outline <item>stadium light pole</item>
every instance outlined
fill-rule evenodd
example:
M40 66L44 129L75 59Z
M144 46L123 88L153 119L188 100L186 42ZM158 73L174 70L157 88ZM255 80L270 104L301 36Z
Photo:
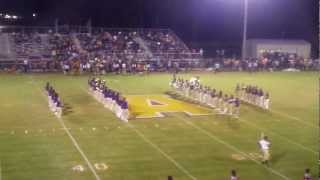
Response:
M242 46L242 50L241 55L242 53L242 61L244 61L246 57L246 49L247 33L247 29L248 13L248 0L244 0L244 12L243 27L243 35Z

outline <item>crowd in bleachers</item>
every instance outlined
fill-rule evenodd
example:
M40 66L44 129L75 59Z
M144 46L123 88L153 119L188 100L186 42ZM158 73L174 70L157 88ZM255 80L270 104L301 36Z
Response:
M51 30L46 33L29 32L9 33L18 60L30 62L29 68L52 69L61 69L66 73L74 71L79 72L92 72L98 74L102 74L106 72L136 72L150 70L154 67L166 64L168 59L180 59L188 57L191 58L190 51L186 45L176 37L172 31L157 29L147 30L129 29L118 30L114 29L105 31L101 30L90 33L73 33L69 31L61 31L61 33L53 33ZM45 59L47 62L40 62ZM34 60L39 60L36 64ZM23 68L27 67L23 64Z
M314 60L299 57L297 54L272 51L260 53L260 58L248 58L243 61L236 58L227 58L222 56L212 59L203 60L203 49L189 49L171 30L153 29L108 29L84 33L67 31L60 31L60 33L54 33L51 31L39 33L35 31L9 33L12 41L15 57L21 65L23 71L27 72L26 67L46 71L54 70L59 71L63 70L66 74L73 72L77 73L88 72L96 74L103 74L107 72L126 73L152 71L166 71L181 70L197 68L209 68L216 71L247 71L251 72L262 71L274 71L286 69L313 70L320 70L320 60ZM23 62L28 61L30 65L26 66ZM19 69L19 66L15 68Z
M27 55L33 51L33 48L31 47L33 43L40 43L39 40L41 41L37 36L33 37L26 34L15 33L12 35L16 48L15 46L14 50L19 56L23 57L27 57Z
M320 60L318 59L303 58L294 53L272 52L265 52L258 58L248 58L243 61L239 59L235 58L217 58L211 61L206 63L206 66L211 67L217 70L239 71L247 71L251 72L262 71L276 71L286 69L310 70L320 70Z
M12 41L14 45L13 50L15 54L17 59L32 59L30 60L36 59L40 59L47 58L49 55L49 50L45 45L39 33L12 33L11 36Z
M53 35L50 39L50 43L53 47L52 52L53 57L61 63L61 66L65 73L66 73L72 69L78 69L78 71L83 72L89 71L98 74L103 74L106 72L132 72L147 71L153 69L150 67L155 65L151 59L153 57L153 53L156 55L161 52L162 59L168 59L168 54L175 50L183 50L183 53L190 51L183 43L175 43L174 35L162 33L149 34L145 35L143 31L137 32L132 30L130 31L119 31L101 32L89 34L85 33L72 35ZM145 43L146 47L142 47L141 43ZM157 43L157 47L153 45ZM157 58L161 59L158 55Z
M183 45L181 45L177 38L175 38L173 34L161 32L162 31L148 31L150 32L142 33L141 32L141 37L146 41L152 52L159 53L165 52L172 53L186 50Z
M133 64L138 61L146 61L147 55L144 50L135 39L138 38L137 32L125 32L119 31L111 33L107 32L88 34L78 34L77 37L82 48L83 48L80 58L80 67L81 71L90 71L99 74L112 71L119 72L128 71L128 66Z
M64 61L69 60L72 56L76 56L77 52L78 52L75 45L74 44L72 39L71 36L58 34L48 34L49 43L49 47L51 51L51 55L53 59L60 61Z

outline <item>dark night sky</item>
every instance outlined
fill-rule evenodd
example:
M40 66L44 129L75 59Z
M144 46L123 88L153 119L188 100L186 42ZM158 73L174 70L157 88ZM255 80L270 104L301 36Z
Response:
M0 12L17 13L29 18L33 12L39 13L39 18L32 25L52 25L54 18L59 18L60 22L77 25L84 24L91 17L93 26L116 27L156 27L171 28L187 42L234 42L239 44L241 40L243 8L243 0L0 0ZM313 44L315 53L318 46L318 4L317 0L249 0L249 15L248 38L278 38L305 39Z

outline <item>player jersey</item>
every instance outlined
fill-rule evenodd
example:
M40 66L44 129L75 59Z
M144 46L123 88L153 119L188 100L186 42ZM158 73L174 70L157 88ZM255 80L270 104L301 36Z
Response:
M269 150L270 147L269 147L271 143L268 141L263 139L259 141L259 144L262 150Z
M127 101L123 101L122 105L121 106L122 109L128 109L128 105Z
M240 102L239 99L236 99L235 102L235 106L238 107L240 106Z
M235 102L235 99L233 98L229 98L228 101L229 104L231 104Z
M106 88L103 93L105 99L106 98L108 97L109 90Z
M259 92L259 96L262 97L264 96L263 90L260 90Z
M238 180L238 177L236 176L231 176L230 180Z
M118 93L116 93L115 96L114 101L119 104L118 101L119 103L120 98Z
M304 180L312 180L312 178L310 174L309 173L305 173L304 176Z
M56 102L56 107L61 107L61 103L58 99Z
M115 97L115 94L112 90L110 93L110 97L113 101Z
M190 83L193 85L195 85L197 80L195 77L193 77L190 79Z

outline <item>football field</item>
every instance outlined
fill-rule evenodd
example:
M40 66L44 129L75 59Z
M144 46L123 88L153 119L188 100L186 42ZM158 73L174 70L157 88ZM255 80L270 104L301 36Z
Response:
M241 180L301 180L305 168L310 168L315 178L318 172L319 127L318 122L318 83L319 73L313 72L290 73L277 72L252 74L246 73L222 73L218 74L202 73L177 74L185 79L198 75L202 83L232 94L237 83L256 85L268 91L271 98L271 111L265 111L250 105L241 104L240 118L236 119L214 114L199 105L180 102L164 95L170 89L169 84L172 74L126 75L106 75L100 77L106 80L107 85L120 92L132 101L138 102L145 97L157 106L168 103L173 104L170 108L157 107L164 117L151 117L154 111L148 111L145 118L132 119L127 123L121 121L88 93L87 83L89 76L67 76L60 74L38 74L18 75L0 74L0 180L165 180L169 174L176 180L218 180L229 179L230 169L236 169ZM65 108L62 119L58 119L49 109L44 87L46 82L50 82L62 98ZM271 152L272 158L270 168L260 163L260 153L257 143L262 133L268 136L272 144ZM139 103L133 107L136 114L146 111L146 105ZM198 116L192 116L184 111L202 114Z

